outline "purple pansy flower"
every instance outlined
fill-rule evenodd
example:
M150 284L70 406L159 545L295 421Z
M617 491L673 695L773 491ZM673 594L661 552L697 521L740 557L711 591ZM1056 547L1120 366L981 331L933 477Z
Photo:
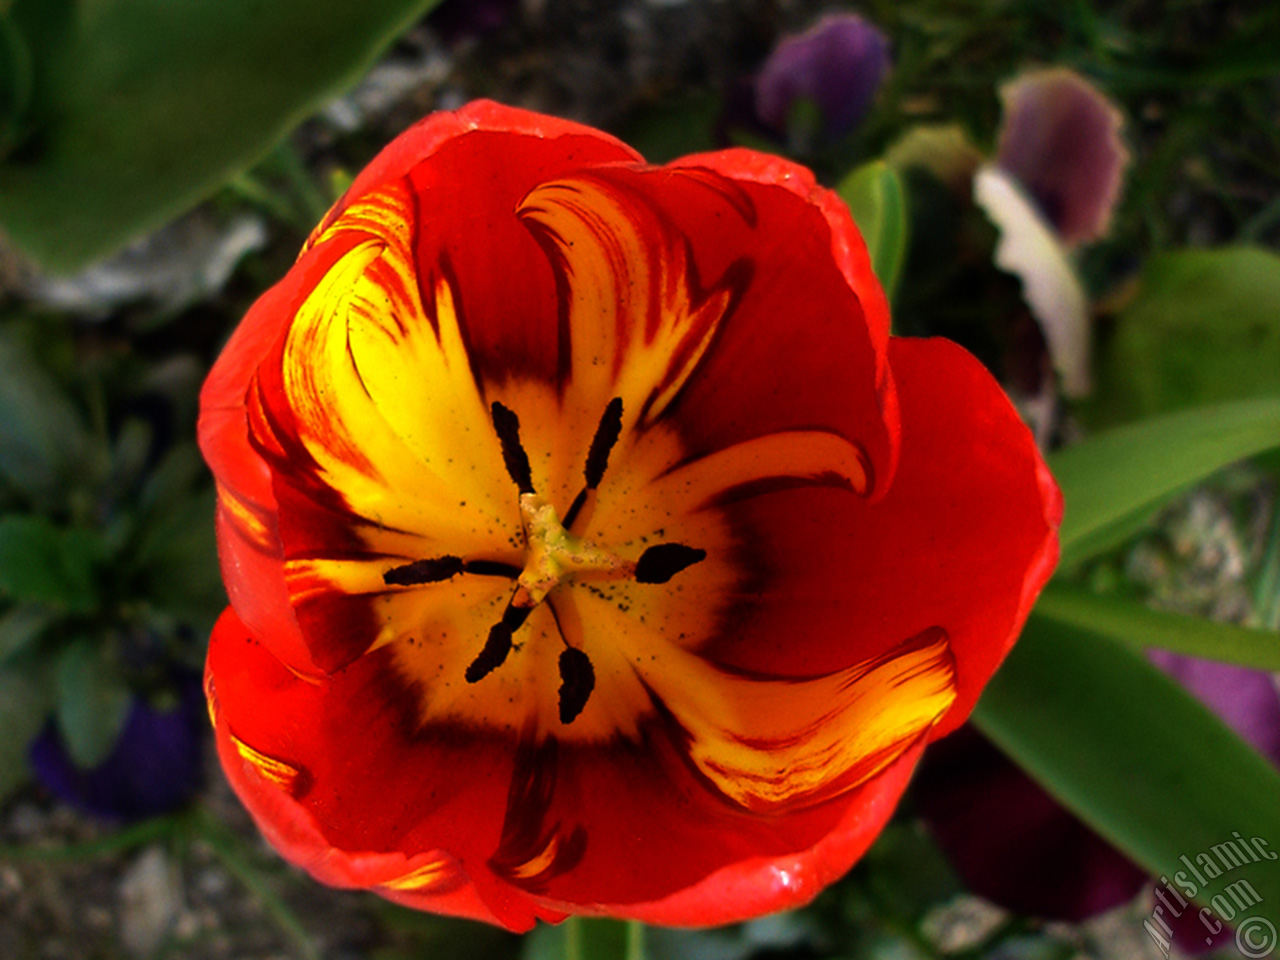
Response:
M856 14L843 13L825 16L804 33L784 38L769 56L755 80L755 110L761 122L777 134L787 134L795 105L802 100L815 104L821 113L821 135L828 141L835 140L847 133L866 115L890 65L889 39L877 28Z

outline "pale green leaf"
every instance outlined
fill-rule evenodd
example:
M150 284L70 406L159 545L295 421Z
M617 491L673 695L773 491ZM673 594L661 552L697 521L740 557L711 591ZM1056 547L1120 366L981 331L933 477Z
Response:
M1234 462L1280 445L1280 397L1270 397L1179 412L1102 432L1050 456L1049 465L1065 496L1065 514L1060 533L1063 567L1067 567L1110 545L1103 533L1128 524L1132 533L1134 515L1151 511L1167 499Z

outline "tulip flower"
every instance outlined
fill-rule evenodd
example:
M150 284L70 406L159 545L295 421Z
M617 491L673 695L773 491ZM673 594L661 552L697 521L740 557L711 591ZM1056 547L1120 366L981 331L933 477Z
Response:
M521 929L571 914L609 915L677 925L715 925L805 903L849 868L887 821L926 743L960 725L1010 646L1056 559L1060 496L1029 435L997 385L973 357L944 340L890 340L887 305L848 211L801 166L739 148L652 166L616 139L580 125L483 102L422 120L376 158L314 232L291 271L251 308L213 369L201 395L200 442L218 483L220 559L231 603L212 637L205 684L226 775L272 844L323 882L369 889L404 904Z

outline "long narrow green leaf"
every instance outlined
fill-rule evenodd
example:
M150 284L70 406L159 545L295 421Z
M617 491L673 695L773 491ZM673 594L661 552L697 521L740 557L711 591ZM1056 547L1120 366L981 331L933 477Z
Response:
M1280 633L1253 629L1152 609L1137 603L1100 596L1083 588L1054 583L1045 589L1036 606L1037 617L1063 625L1078 627L1138 649L1155 647L1202 658L1232 663L1256 669L1280 672Z
M72 269L116 249L134 235L183 211L264 154L295 124L360 75L386 46L438 0L181 0L96 0L92 4L67 0L14 0L12 24L25 28L36 75L35 98L27 117L31 135L0 164L0 224L26 253L52 268Z
M1240 837L1265 839L1273 848L1280 845L1280 773L1181 687L1150 665L1141 654L1091 632L1033 614L1018 645L988 688L973 717L979 727L1051 793L1104 836L1157 876L1190 875L1182 857L1196 864L1201 853L1218 864L1219 846ZM1202 884L1198 899L1207 900L1238 880L1247 880L1267 904L1280 904L1280 871L1272 860L1250 860Z
M1067 567L1110 545L1100 534L1109 528L1124 529L1124 521L1155 506L1229 464L1280 445L1280 397L1269 397L1180 412L1107 431L1052 455L1049 465L1064 493L1066 512L1061 530L1062 566Z

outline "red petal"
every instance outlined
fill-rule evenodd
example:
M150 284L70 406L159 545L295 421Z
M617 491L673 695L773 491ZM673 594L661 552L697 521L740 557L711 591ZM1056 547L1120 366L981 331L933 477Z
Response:
M948 341L893 339L889 352L902 408L902 445L897 477L880 502L871 502L833 490L789 490L761 497L727 508L769 548L761 563L760 590L747 595L706 656L741 669L799 676L840 670L860 658L878 656L906 638L939 626L947 635L956 661L958 697L933 736L952 730L968 716L982 688L1009 649L1056 560L1062 500L1026 428L997 384L972 356Z

